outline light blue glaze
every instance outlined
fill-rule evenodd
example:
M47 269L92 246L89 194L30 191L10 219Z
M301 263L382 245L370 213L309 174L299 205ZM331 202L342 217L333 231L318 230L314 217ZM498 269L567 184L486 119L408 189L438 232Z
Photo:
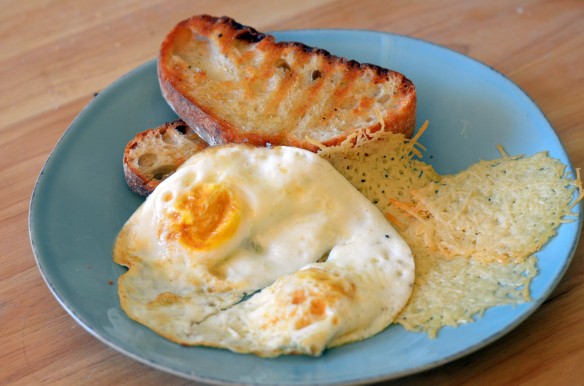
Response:
M74 319L101 341L127 355L151 366L188 378L219 384L240 383L259 385L357 384L390 379L435 367L484 347L515 327L540 305L558 283L573 256L583 221L562 225L557 236L539 253L539 274L532 283L533 302L513 307L495 307L476 323L442 330L436 340L428 340L424 334L407 332L399 326L392 326L370 339L328 351L320 358L289 356L272 359L263 359L219 349L178 346L128 319L120 308L115 282L124 269L112 263L111 248L117 232L142 200L131 192L125 184L122 167L122 154L125 145L137 132L175 118L174 114L161 97L156 74L156 63L151 61L126 75L104 90L82 111L62 137L44 166L34 191L30 208L30 235L39 268L53 294ZM275 33L279 40L298 40L356 60L373 63L402 72L415 83L418 95L418 126L426 119L431 123L421 142L430 149L425 158L441 173L455 173L481 159L489 159L499 156L496 145L501 144L509 154L532 154L545 150L572 168L565 150L544 115L528 96L507 78L487 66L445 48L412 38L370 31L314 30Z

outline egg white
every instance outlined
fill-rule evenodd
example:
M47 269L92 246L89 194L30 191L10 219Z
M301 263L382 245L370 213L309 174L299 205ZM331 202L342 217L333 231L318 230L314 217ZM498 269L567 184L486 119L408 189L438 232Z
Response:
M245 145L229 145L209 148L193 156L175 173L159 185L122 228L114 247L114 261L130 268L119 280L119 293L122 307L130 317L171 340L186 345L206 345L265 356L273 356L288 353L320 355L324 349L371 336L390 324L409 299L414 281L414 263L410 249L381 213L326 161L308 151L290 147L258 148ZM218 238L211 248L193 248L177 239L164 227L183 196L202 184L230 191L237 204L231 212L238 219L236 230Z

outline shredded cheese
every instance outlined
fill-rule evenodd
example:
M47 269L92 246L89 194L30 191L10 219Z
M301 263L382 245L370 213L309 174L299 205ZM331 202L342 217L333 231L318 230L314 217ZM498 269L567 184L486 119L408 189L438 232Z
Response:
M564 165L541 152L530 157L509 156L500 145L501 159L480 162L455 175L441 176L429 165L421 161L425 149L418 141L428 126L427 121L409 141L403 135L382 131L375 132L363 131L354 134L339 146L321 148L319 155L326 159L360 191L384 213L412 248L416 263L416 280L412 296L397 321L408 330L425 332L431 337L435 337L441 327L471 322L489 308L497 305L514 304L530 300L529 287L532 279L537 274L535 253L555 232L560 223L574 216L573 209L584 196L579 169L575 180L564 174Z
M385 127L385 123L383 119L382 114L379 107L380 106L374 106L374 111L377 118L380 124L381 130L382 131L384 131Z
M306 136L305 139L307 142L315 146L320 150L323 150L327 147L315 139L312 138L308 136Z
M362 193L368 198L398 227L400 223L406 223L410 221L409 216L396 206L396 202L411 202L411 190L422 187L433 181L438 181L439 176L430 165L424 163L415 157L420 154L419 147L416 137L408 141L403 134L395 134L390 132L380 131L373 133L366 131L358 131L344 141L340 146L328 147L317 153L322 157L326 159Z
M455 175L445 176L437 183L431 183L412 194L417 210L429 215L416 224L424 234L430 246L440 251L445 257L468 256L488 262L494 260L505 262L509 260L520 261L539 250L555 233L563 218L570 214L570 205L576 189L564 175L565 166L559 161L548 157L546 153L539 153L529 157L517 158L507 157L490 161L482 161Z

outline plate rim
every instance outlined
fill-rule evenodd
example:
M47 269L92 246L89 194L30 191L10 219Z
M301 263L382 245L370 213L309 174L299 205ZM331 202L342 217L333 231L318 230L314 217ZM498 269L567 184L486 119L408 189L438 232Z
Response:
M182 378L218 385L231 385L235 382L211 378L199 374L189 373L165 364L161 364L151 358L145 358L120 346L89 326L86 320L64 300L44 268L42 253L34 242L37 238L33 217L38 203L38 191L44 180L45 171L50 165L66 139L90 111L94 102L127 80L157 65L157 58L155 57L135 67L116 79L105 87L80 110L57 141L43 165L34 185L29 202L28 221L29 238L36 264L46 285L57 301L74 320L87 332L109 347L141 363ZM341 385L351 385L391 380L424 372L469 355L500 339L512 331L538 310L560 282L571 264L581 237L583 224L582 211L583 201L574 208L578 213L576 237L560 271L538 300L530 301L533 305L518 318L476 344L454 354L430 362L425 365L392 373L364 378L357 378L333 383ZM268 32L278 38L278 34L295 34L308 36L314 34L331 33L365 34L391 36L424 44L446 51L449 56L453 54L464 60L469 60L486 68L503 78L525 96L547 124L556 138L567 160L565 164L568 169L575 170L570 155L547 117L527 92L507 76L493 67L479 60L442 45L419 38L397 33L367 29L317 28L316 29L276 30ZM303 385L308 383L302 381L286 383L292 385ZM329 385L330 381L316 384ZM252 382L247 384L252 385L257 384Z

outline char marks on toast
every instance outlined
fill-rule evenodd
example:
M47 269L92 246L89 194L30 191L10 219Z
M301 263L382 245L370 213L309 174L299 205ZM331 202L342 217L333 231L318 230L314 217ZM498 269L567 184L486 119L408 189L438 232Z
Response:
M171 107L204 140L211 145L236 142L247 142L257 145L289 145L316 151L315 140L327 146L339 144L357 130L378 131L382 126L378 117L380 113L386 130L411 135L415 126L416 94L414 85L404 75L375 65L360 63L333 55L323 49L315 48L296 42L276 42L272 35L261 33L230 18L199 15L180 22L166 37L161 47L158 65L159 79L163 95Z

